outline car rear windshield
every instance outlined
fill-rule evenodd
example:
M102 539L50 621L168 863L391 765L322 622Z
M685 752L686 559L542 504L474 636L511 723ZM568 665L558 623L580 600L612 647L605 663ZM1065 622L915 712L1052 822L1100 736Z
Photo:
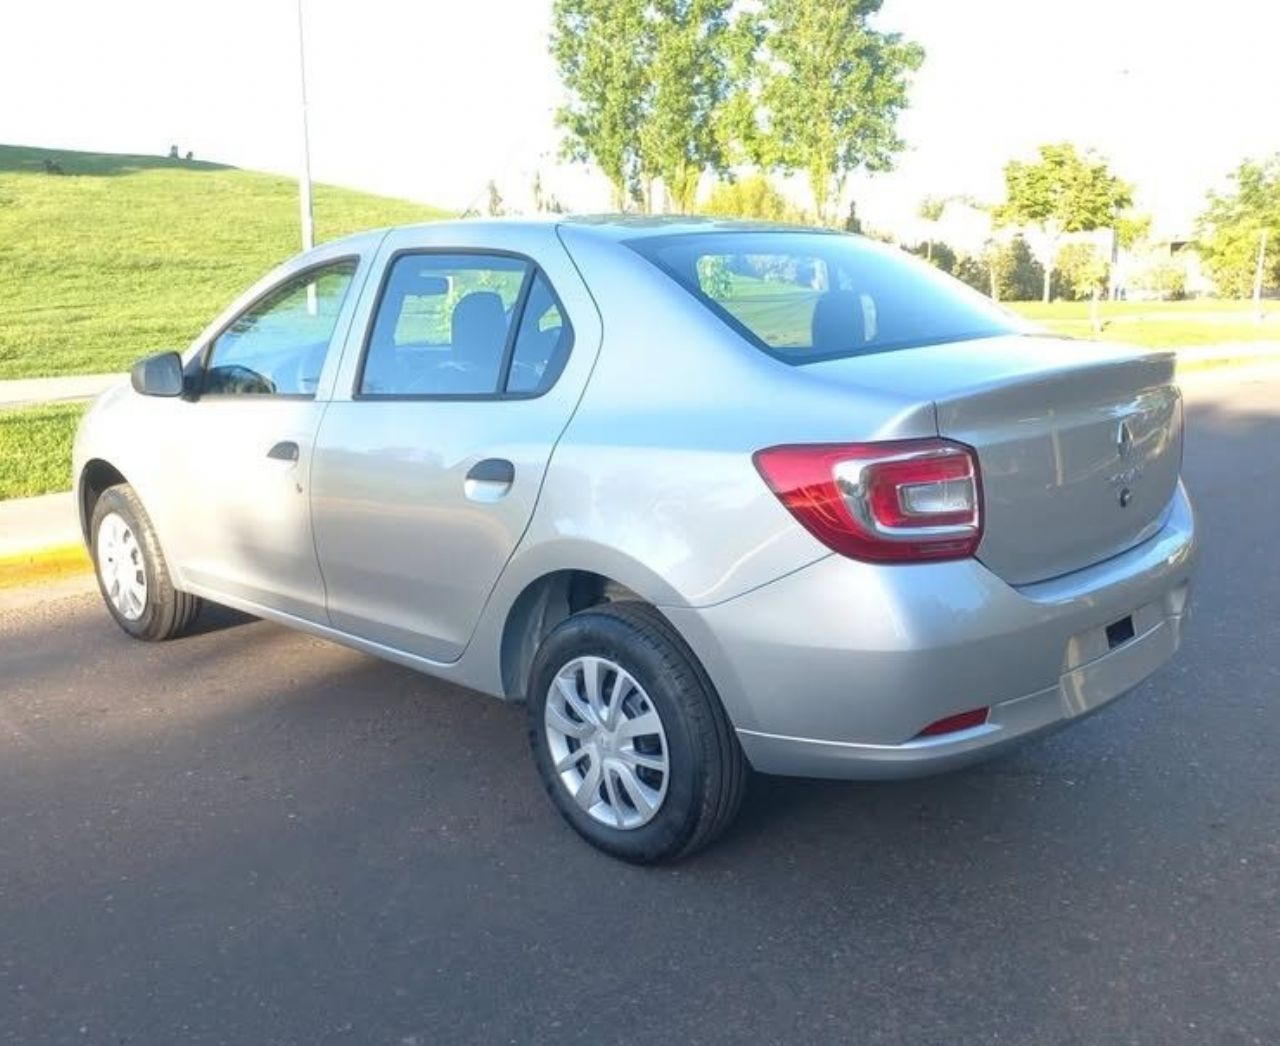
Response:
M800 364L1023 331L1018 321L969 287L903 252L859 237L832 233L796 231L733 231L651 236L629 240L628 245L667 273L727 324L759 348L786 363Z

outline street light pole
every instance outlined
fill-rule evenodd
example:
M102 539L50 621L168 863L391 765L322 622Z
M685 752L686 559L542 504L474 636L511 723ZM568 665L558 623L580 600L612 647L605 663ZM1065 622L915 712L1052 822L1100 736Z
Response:
M297 10L302 139L302 152L300 178L300 206L302 245L304 250L310 250L314 245L314 232L310 168L306 84L305 55L303 28L303 0L297 0Z

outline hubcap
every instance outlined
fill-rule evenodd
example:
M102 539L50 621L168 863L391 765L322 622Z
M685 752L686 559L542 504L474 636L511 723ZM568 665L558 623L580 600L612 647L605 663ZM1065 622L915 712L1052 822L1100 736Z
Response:
M597 821L612 828L630 830L648 823L658 812L665 798L669 777L668 748L660 716L642 687L620 665L602 657L582 657L569 662L558 673L548 693L544 714L544 726L553 765L560 782L580 808Z
M129 620L137 620L145 609L147 594L147 578L142 553L131 527L119 514L111 513L102 518L97 537L97 554L98 568L103 588L112 605L121 616Z

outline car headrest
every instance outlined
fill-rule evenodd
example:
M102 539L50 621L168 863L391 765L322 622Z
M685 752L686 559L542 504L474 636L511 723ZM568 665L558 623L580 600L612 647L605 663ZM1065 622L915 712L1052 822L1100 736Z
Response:
M850 290L832 290L822 295L816 302L811 323L812 345L815 355L841 352L862 347L865 343L865 320L862 300L858 292Z
M459 300L453 311L451 321L451 341L455 354L472 355L495 349L500 353L506 337L507 319L500 294L490 291L472 291Z

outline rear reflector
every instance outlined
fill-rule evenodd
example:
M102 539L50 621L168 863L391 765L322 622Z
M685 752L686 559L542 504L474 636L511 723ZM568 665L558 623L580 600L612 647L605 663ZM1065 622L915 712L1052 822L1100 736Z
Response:
M773 492L806 529L831 549L852 558L876 562L906 562L965 558L973 555L981 538L981 481L975 451L962 444L940 438L863 444L811 444L775 446L755 453L754 464Z
M930 737L957 732L985 724L988 714L988 708L984 707L943 718L932 723L921 730L917 737Z

